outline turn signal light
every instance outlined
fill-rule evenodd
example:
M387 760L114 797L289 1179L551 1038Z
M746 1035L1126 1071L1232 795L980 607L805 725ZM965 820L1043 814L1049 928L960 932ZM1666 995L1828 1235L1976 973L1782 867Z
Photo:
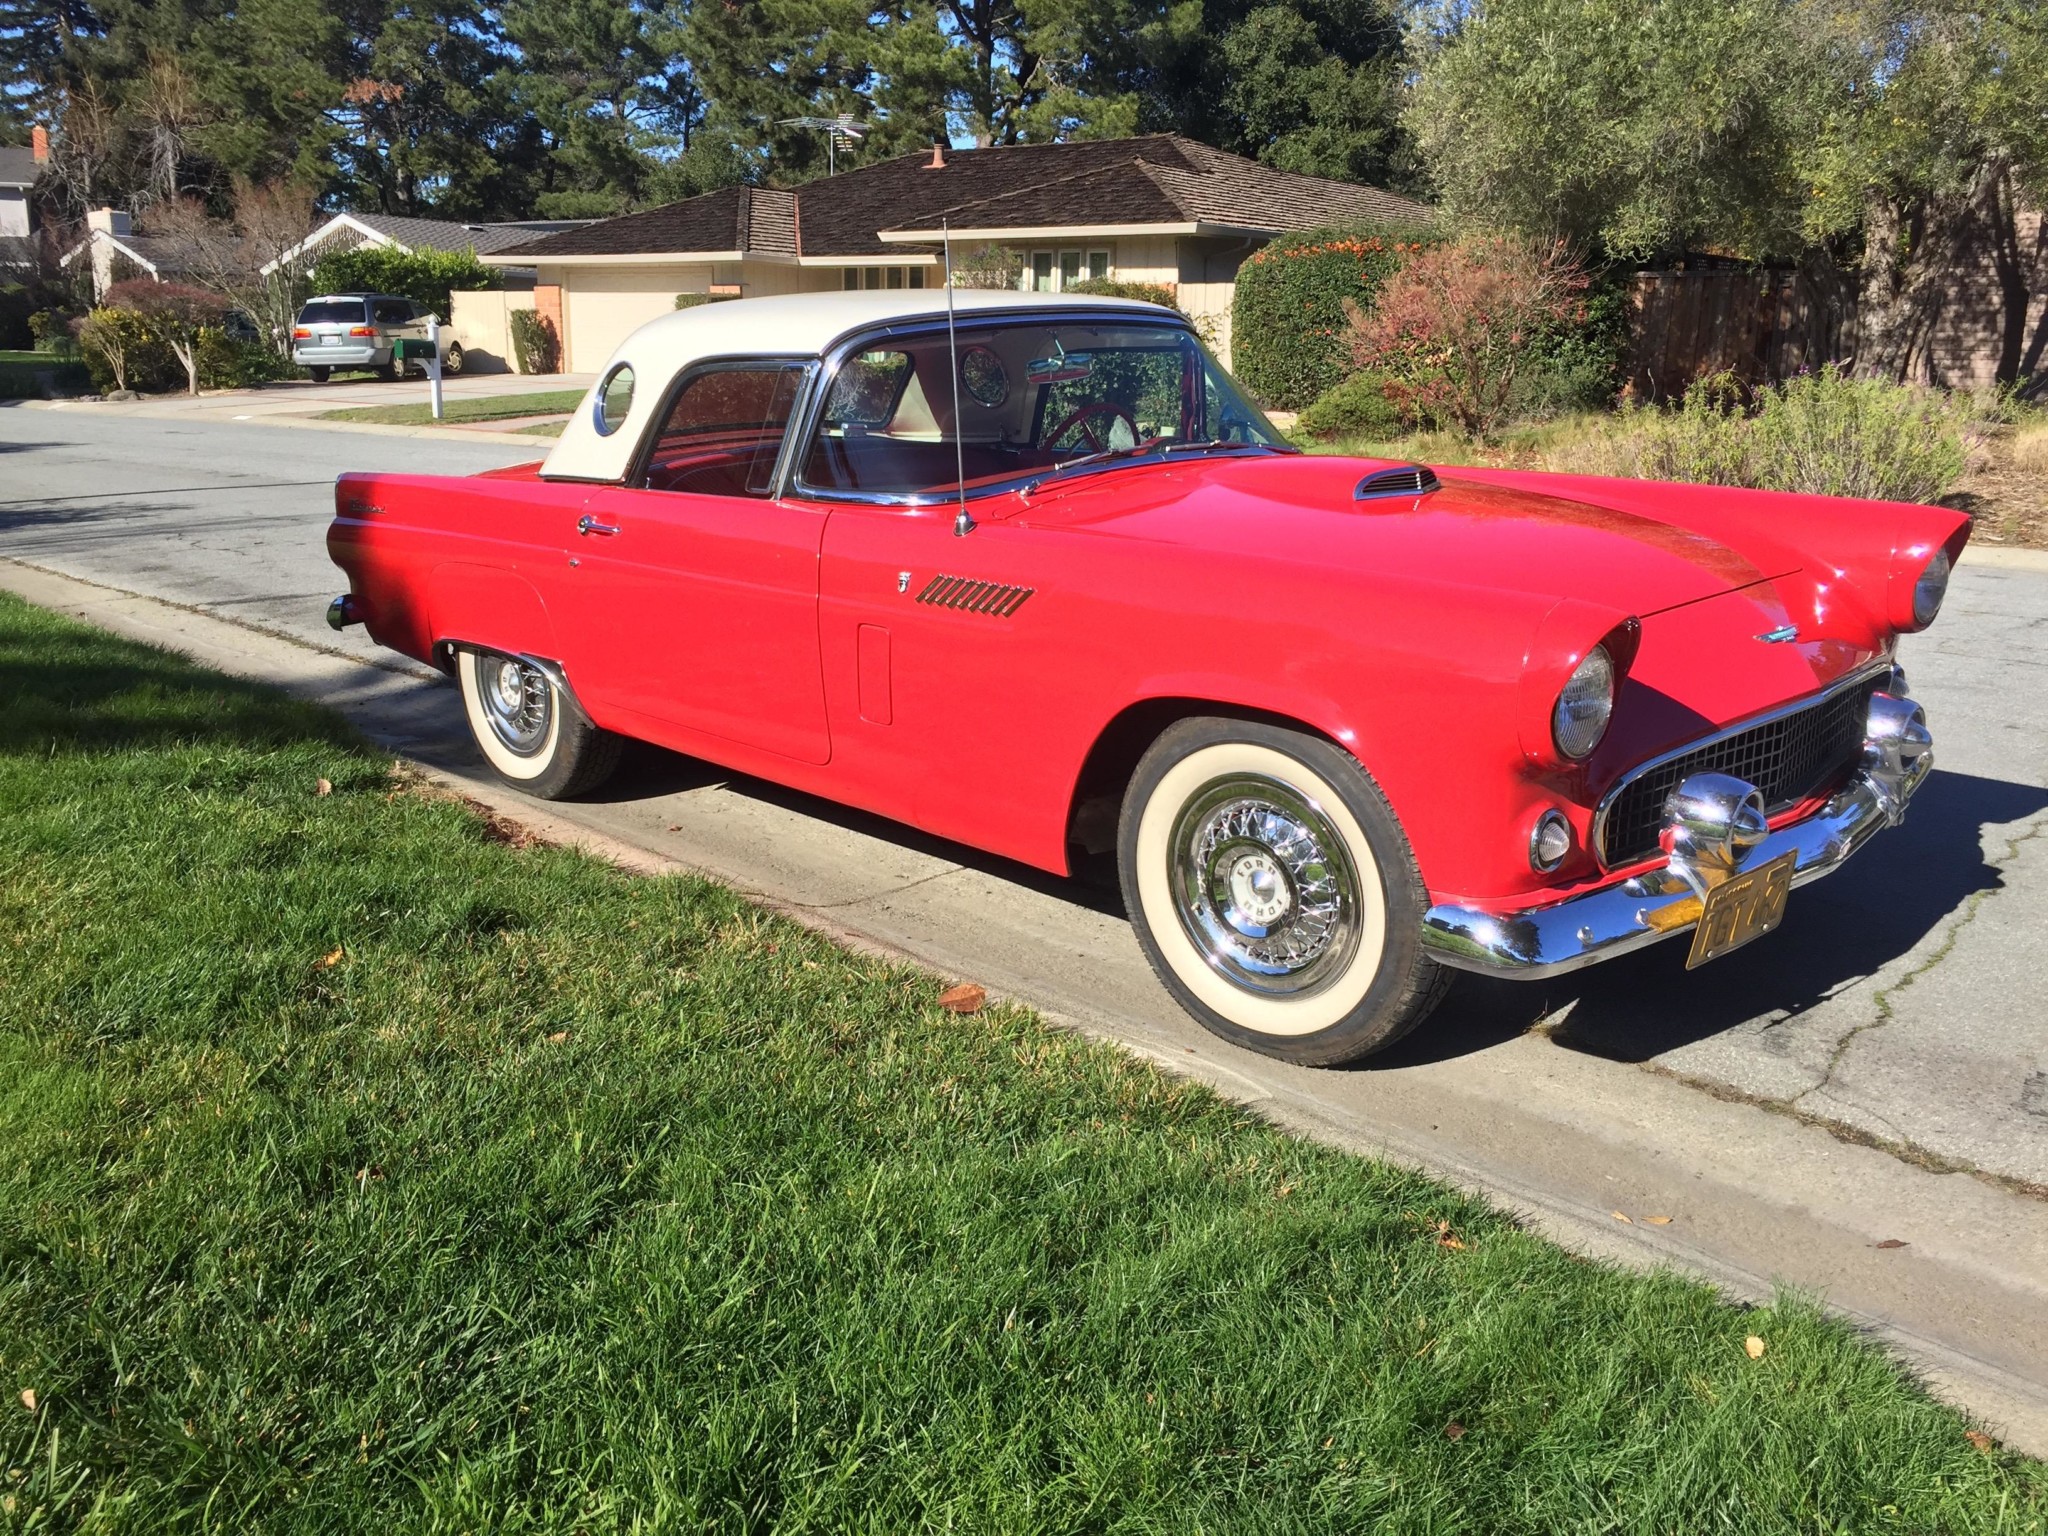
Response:
M292 333L293 339L297 340L304 339L310 339L313 334L309 329L303 328L295 328Z
M350 328L347 334L351 337L373 337L376 333L373 327L367 326L356 326Z

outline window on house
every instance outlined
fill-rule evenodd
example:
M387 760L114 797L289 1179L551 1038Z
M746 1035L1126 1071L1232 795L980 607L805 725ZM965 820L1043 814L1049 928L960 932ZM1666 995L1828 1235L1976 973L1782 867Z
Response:
M806 363L764 362L706 369L687 380L674 399L649 459L646 482L650 488L699 494L760 497L767 496L790 413L806 371Z
M1052 252L1036 252L1031 259L1031 277L1030 286L1032 291L1045 292L1055 291L1055 258Z
M1027 271L1025 287L1038 292L1062 292L1071 290L1084 279L1105 279L1111 276L1111 253L1105 249L1032 253Z
M846 292L867 289L922 289L927 286L926 269L921 266L903 266L879 267L850 267L843 270L842 287Z

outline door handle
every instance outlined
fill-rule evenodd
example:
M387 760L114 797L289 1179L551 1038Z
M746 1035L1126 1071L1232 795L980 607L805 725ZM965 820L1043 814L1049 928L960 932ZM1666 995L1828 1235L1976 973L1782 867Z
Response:
M577 524L577 531L582 535L597 535L609 537L617 534L620 530L618 526L599 522L587 514L580 517Z

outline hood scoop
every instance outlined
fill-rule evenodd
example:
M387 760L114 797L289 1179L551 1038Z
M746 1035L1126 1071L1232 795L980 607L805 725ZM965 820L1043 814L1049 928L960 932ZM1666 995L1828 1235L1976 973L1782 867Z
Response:
M1359 501L1395 497L1415 497L1439 490L1440 482L1435 472L1426 466L1411 464L1375 471L1360 480L1353 492L1354 500Z

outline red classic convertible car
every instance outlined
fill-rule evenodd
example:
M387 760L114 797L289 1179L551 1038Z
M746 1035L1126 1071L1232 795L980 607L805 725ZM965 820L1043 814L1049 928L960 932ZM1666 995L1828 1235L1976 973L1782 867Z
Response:
M1959 513L1921 506L1303 455L1286 444L1172 311L1129 302L1022 294L906 291L743 300L666 315L626 339L543 463L471 477L342 476L328 546L351 583L329 618L455 674L480 751L505 781L545 798L591 789L631 736L835 799L1055 872L1113 853L1135 931L1162 981L1193 1016L1231 1041L1304 1063L1337 1064L1382 1048L1425 1018L1454 968L1542 978L1687 932L1698 964L1776 927L1792 887L1829 872L1900 815L1932 765L1930 735L1893 659L1895 636L1932 622L1968 527Z

